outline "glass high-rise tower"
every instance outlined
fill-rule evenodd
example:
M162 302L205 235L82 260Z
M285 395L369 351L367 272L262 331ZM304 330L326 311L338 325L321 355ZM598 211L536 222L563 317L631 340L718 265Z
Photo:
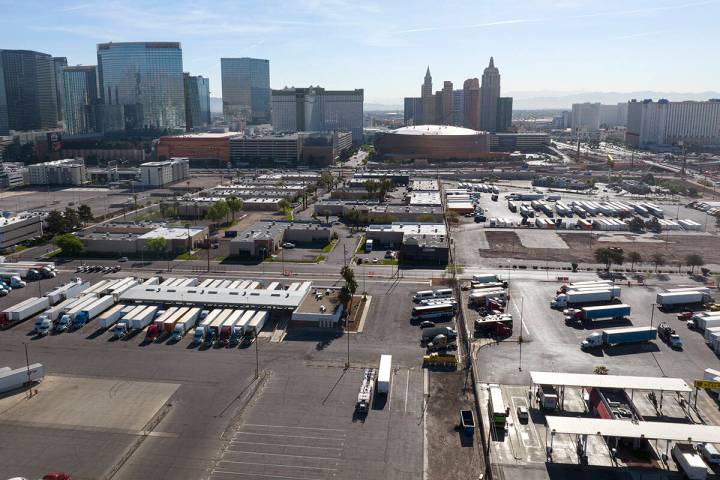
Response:
M193 76L188 73L184 73L185 102L186 114L186 127L189 132L192 128L206 127L210 125L210 114L209 79L199 76Z
M247 121L254 124L269 123L271 119L271 94L269 76L269 59L242 58L221 58L222 97L223 101L223 113L227 122Z
M58 112L57 93L55 77L55 66L53 57L47 54L25 50L0 50L0 135L7 135L10 130L25 131L57 128L58 118Z
M125 43L106 43L97 45L98 71L101 100L107 105L123 105L126 124L128 128L185 129L185 105L181 45L177 42L129 42Z
M63 68L64 105L65 131L71 135L91 133L97 131L94 118L95 108L98 98L96 66L72 66Z

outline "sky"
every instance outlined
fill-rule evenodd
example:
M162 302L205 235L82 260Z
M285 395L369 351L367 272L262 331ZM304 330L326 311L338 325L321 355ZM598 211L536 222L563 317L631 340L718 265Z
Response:
M446 79L460 89L465 78L480 77L491 55L502 76L502 93L523 92L633 91L642 90L689 92L720 90L720 63L718 59L720 0L471 0L467 1L381 0L298 0L294 1L190 0L110 0L102 2L67 0L0 0L0 48L34 50L68 58L69 64L96 64L96 43L111 41L181 41L184 71L209 77L212 96L221 97L220 57L242 57L269 58L271 87L320 85L329 89L365 88L365 103L400 104L404 96L418 96L425 71L430 66L436 91Z

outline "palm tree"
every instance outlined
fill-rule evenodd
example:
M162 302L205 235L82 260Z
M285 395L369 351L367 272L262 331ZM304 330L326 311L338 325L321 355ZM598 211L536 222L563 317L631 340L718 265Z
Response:
M655 272L657 272L659 266L665 265L665 256L661 253L655 253L651 256L651 260L655 267Z
M640 253L635 251L631 251L627 253L629 254L627 259L631 262L631 270L634 270L634 267L635 263L639 263L638 264L642 262L642 257Z
M242 200L235 196L231 195L225 199L227 206L232 215L232 221L234 222L235 218L235 214L243 208L243 204Z

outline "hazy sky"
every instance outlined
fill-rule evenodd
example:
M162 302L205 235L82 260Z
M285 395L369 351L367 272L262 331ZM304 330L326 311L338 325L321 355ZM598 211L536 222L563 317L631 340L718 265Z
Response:
M673 0L479 0L469 1L380 0L303 0L282 2L273 0L244 1L234 0L94 1L0 0L0 48L29 49L67 57L70 64L96 64L95 43L109 41L181 41L185 71L210 77L212 96L221 96L220 56L270 58L271 87L319 85L332 89L365 88L365 102L399 103L404 96L418 95L426 66L430 66L436 91L441 88L443 80L452 80L458 89L466 77L480 76L491 54L501 72L503 92L536 90L603 91L663 90L688 92L720 89L720 63L718 59L720 0L693 1Z

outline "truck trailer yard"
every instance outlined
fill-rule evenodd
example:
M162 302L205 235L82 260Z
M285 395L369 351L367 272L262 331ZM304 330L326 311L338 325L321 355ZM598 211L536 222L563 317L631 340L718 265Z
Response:
M340 286L338 274L344 258L335 248L325 264L284 266L224 265L207 274L194 263L166 265L159 261L142 270L127 264L121 274L76 274L73 266L59 265L56 278L41 280L0 299L0 311L71 281L77 275L92 285L105 280L93 293L113 301L87 310L87 321L67 333L31 336L37 314L1 331L0 366L22 367L27 362L43 364L45 378L27 388L0 397L0 478L19 476L36 479L51 471L64 471L76 478L178 478L274 480L504 478L529 480L551 478L618 478L643 474L674 479L678 468L670 453L677 441L650 440L637 453L594 434L581 439L565 431L554 417L596 420L597 397L622 406L622 401L641 423L675 423L689 426L720 425L717 397L707 390L689 393L642 389L643 382L676 382L692 387L694 379L716 379L704 369L720 370L717 356L706 342L716 334L712 314L702 315L704 329L689 329L677 310L656 308L658 293L700 284L685 275L649 276L644 286L624 281L609 286L610 296L589 299L581 321L565 322L565 307L549 308L563 283L600 281L594 272L499 271L492 265L466 264L459 277L468 290L455 289L446 304L438 293L449 287L447 271L432 268L398 269L392 265L356 267L357 332L346 333L342 328L319 328L289 322L298 287L313 296ZM674 349L658 337L644 342L603 345L583 350L580 343L593 333L620 328L656 328L665 321L682 337L683 350ZM593 391L574 386L534 385L532 372L547 372L558 382L574 373L611 381L617 377L645 378L634 387ZM356 408L366 369L374 369L376 383L366 411L358 417ZM113 341L113 329L127 316L129 334ZM473 411L475 431L461 427L461 411ZM414 293L433 291L433 301L413 303ZM576 290L591 290L608 282L572 286ZM612 310L601 314L592 309L612 302ZM277 308L263 308L260 303L275 298ZM464 238L456 242L458 251L468 247ZM357 244L358 235L343 241ZM195 342L198 329L207 332ZM715 287L709 295L719 301ZM492 387L495 405L489 401Z

